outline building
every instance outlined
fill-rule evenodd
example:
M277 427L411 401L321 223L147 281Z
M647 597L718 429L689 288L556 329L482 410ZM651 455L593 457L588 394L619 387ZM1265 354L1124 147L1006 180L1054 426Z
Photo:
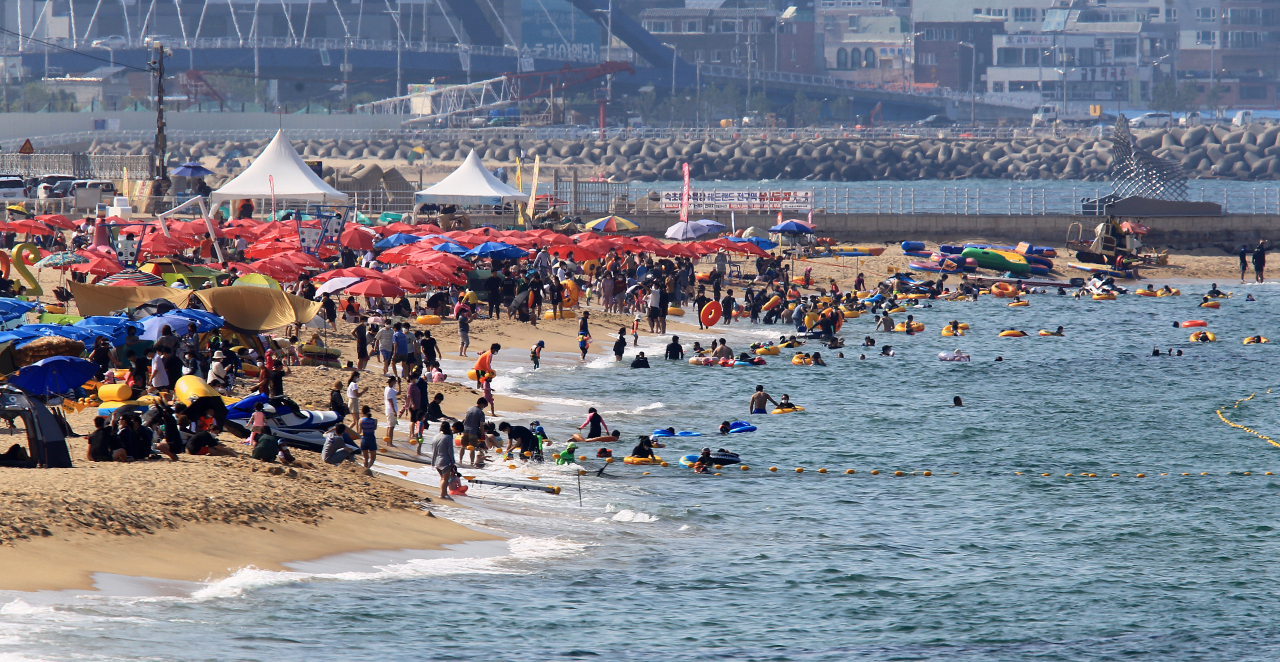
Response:
M124 67L116 66L95 69L84 74L53 78L45 78L41 81L50 93L67 92L74 96L77 108L85 109L113 110L121 106L124 100L131 95L131 83L127 78Z
M679 56L687 62L765 71L781 71L780 62L786 61L790 68L804 62L802 49L792 54L804 37L798 33L785 40L778 38L782 24L778 12L770 9L721 9L719 1L694 7L652 8L643 10L639 16L642 26L660 40L676 49ZM800 26L801 22L792 19L789 25ZM807 60L812 68L811 50ZM784 40L788 51L782 52Z
M1273 3L1256 0L1223 0L1205 5L1188 6L1189 2L1178 0L1168 9L1180 20L1178 36L1177 75L1180 81L1193 81L1198 87L1200 105L1221 108L1270 109L1280 107L1280 19L1280 8Z
M823 43L822 35L816 31L815 15L811 0L801 6L790 6L780 16L778 28L777 70L792 73L813 74L822 69L819 65L822 59Z
M994 36L1004 34L1003 22L991 21L946 23L930 22L919 22L915 24L915 42L914 83L919 84L932 84L962 91L987 92L987 70L991 63Z
M910 0L818 0L819 32L822 37L823 64L828 74L834 77L865 82L904 82L911 78L909 70L914 46L910 37Z

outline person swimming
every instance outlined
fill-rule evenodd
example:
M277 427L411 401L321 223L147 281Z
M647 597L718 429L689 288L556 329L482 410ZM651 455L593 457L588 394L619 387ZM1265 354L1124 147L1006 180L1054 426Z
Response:
M1217 283L1212 283L1211 288L1206 295L1209 297L1223 297L1227 295L1218 289Z
M1161 351L1156 347L1157 348L1153 348L1153 352L1152 352L1151 356L1156 357L1161 356Z
M723 435L724 434L729 434L731 429L731 425L729 421L724 421L719 427L719 433Z
M842 353L844 352L838 352L836 358L845 358L845 355Z
M963 406L962 398L958 395L953 397L953 406L958 407Z
M1249 302L1256 301L1252 294L1248 294L1246 297L1245 301Z
M797 408L797 405L791 402L788 394L783 394L780 400L776 404L776 408L780 410L792 410Z
M864 340L862 344L863 347L874 347L876 343L875 339L869 335L864 337Z
M1163 292L1167 294L1168 295L1172 295L1173 291L1170 287L1170 286L1166 284L1161 290Z
M819 366L825 366L827 365L818 352L814 352L812 356L812 365Z
M887 357L892 357L896 355L891 345L887 345L882 348L880 355Z
M713 462L711 458L711 449L703 447L699 456L695 461L692 468L695 473L708 473L710 467L712 466Z

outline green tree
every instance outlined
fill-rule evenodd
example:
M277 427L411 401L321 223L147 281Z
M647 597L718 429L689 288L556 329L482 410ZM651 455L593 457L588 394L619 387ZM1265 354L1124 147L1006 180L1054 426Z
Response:
M32 112L36 112L48 110L58 112L73 112L77 110L75 98L71 93L64 91L53 91L45 85L39 82L31 82L24 85L21 92L23 109Z
M820 102L811 101L803 92L797 92L791 105L791 114L794 121L793 126L798 127L806 127L816 122L820 116L821 106Z
M1226 88L1220 84L1216 84L1208 88L1205 94L1205 106L1213 111L1216 115L1222 111L1224 106L1221 102L1226 92Z
M1166 77L1159 83L1152 86L1150 107L1155 110L1164 110L1172 113L1187 112L1196 109L1197 87L1194 82L1184 82L1181 86L1171 77Z

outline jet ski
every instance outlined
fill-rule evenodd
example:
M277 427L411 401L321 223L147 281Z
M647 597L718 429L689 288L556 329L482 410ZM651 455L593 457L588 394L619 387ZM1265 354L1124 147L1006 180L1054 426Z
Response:
M267 427L273 434L293 447L320 452L324 443L324 433L338 423L339 417L336 412L303 410L288 397L270 398L262 394L254 394L227 406L227 430L244 439L250 435L250 422L257 403L262 403Z

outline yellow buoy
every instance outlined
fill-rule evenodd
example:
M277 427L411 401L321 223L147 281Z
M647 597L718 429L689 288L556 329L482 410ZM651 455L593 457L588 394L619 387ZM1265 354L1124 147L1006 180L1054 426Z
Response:
M1117 477L1121 475L1117 473L1116 473L1111 474L1112 477Z
M579 469L578 474L579 475L586 475L586 470Z
M610 457L605 459L606 463L609 464L614 463L614 458Z
M818 473L824 474L827 473L827 469L825 468L819 468Z
M1091 473L1090 472L1089 477L1097 477L1097 474L1093 473Z
M713 475L717 476L721 476L722 474L718 472L713 474Z
M747 471L749 470L749 466L745 465L741 465L740 469L743 471Z
M894 474L895 476L900 477L904 475L904 473L903 472L899 470L900 471L895 471Z
M877 470L872 470L870 473L873 475L879 475L879 471Z
M1141 478L1145 477L1145 474L1141 473L1139 473L1135 475L1137 476L1135 477Z
M1208 472L1201 472L1200 476L1201 475L1208 475Z
M773 466L769 468L770 473L771 472L775 472L778 470L776 466Z
M642 475L650 475L650 472L643 472Z
M509 470L510 469L515 469L517 468L516 465L512 464L508 465Z
M722 465L716 464L718 465L714 465L714 468L718 470L723 468Z
M669 465L669 463L665 461L661 462L660 466L664 467L668 467Z
M1047 477L1051 475L1047 473L1046 473L1042 473L1041 476L1043 477Z
M925 476L932 476L932 475L931 471L927 471L927 470L923 472L924 477Z
M856 474L856 471L853 469L847 469L845 473L848 474Z
M1187 473L1183 473L1180 475L1184 476L1188 476L1191 474Z
M1067 477L1071 477L1074 475L1071 473L1066 473L1065 476Z
M577 459L582 460L587 460L587 456L583 455L582 455Z
M803 473L804 469L800 467L797 467L795 470L796 473Z

